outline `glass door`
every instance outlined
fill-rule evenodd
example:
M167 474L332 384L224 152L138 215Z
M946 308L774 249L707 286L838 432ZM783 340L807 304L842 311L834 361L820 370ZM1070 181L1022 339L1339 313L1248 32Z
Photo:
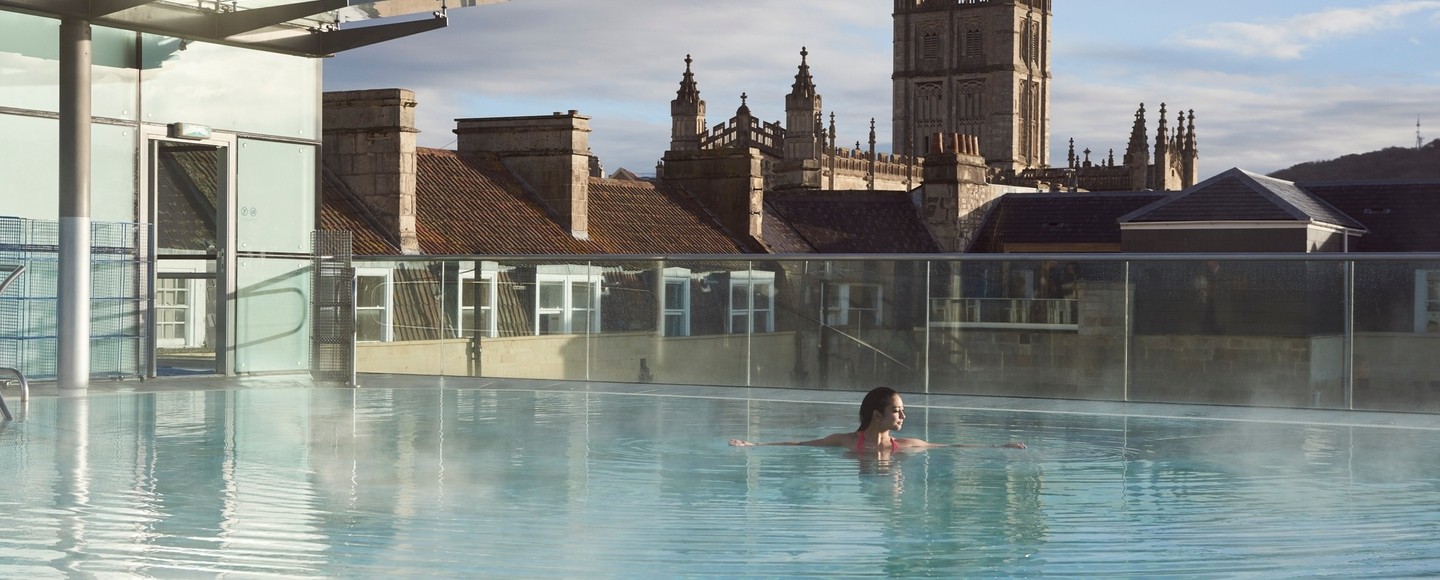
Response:
M148 207L145 212L154 228L149 250L154 266L151 299L152 376L227 373L228 322L226 297L228 264L226 239L231 228L226 225L231 213L227 209L231 179L229 156L231 148L225 141L188 141L153 138L148 142L146 172Z

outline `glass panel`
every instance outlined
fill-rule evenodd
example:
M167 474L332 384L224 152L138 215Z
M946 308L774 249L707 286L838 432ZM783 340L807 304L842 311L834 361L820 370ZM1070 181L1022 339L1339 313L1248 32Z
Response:
M387 278L383 276L358 276L356 280L356 308L383 308L385 304L386 282Z
M537 285L539 293L539 308L544 309L559 309L564 307L564 295L565 287L563 283L559 282L539 282Z
M356 314L356 340L364 342L378 342L384 340L384 309L361 309L357 307Z
M591 283L578 281L571 283L571 295L572 305L575 310L590 310L593 306L591 300Z
M241 251L307 252L310 244L310 233L314 229L315 187L317 171L315 164L315 148L311 146L241 139L239 143L237 177L237 247Z
M1440 281L1440 261L1418 260L1377 261L1361 262L1355 266L1353 307L1354 321L1353 401L1356 409L1419 412L1440 412L1440 366L1434 362L1440 351L1440 312L1436 308L1436 286Z
M244 373L305 370L309 368L309 335L310 273L309 262L305 260L237 259L237 278L235 371Z
M139 221L136 216L137 148L138 132L135 128L95 123L92 127L92 219L100 221L131 222ZM52 175L58 180L58 167Z
M223 149L217 146L197 143L155 141L155 170L152 178L155 190L155 216L157 248L160 256L189 255L214 257L217 251L217 233L218 205L224 184Z
M200 42L185 42L172 38L142 33L141 101L144 121L156 123L188 122L206 125L219 130L307 139L319 139L320 64L318 59L282 55ZM262 84L254 79L266 79Z
M539 324L539 328L538 333L542 335L561 334L565 334L561 314L557 312L551 312L549 313L540 313L538 318Z
M1130 400L1299 407L1339 407L1345 403L1342 390L1344 310L1344 268L1341 262L1196 260L1165 262L1136 262L1132 268L1134 284L1134 330Z
M750 290L748 282L735 281L731 289L731 306L735 311L748 310L750 307Z
M59 111L59 24L58 20L10 12L0 12L0 72L0 106L51 112ZM135 50L135 33L101 27L92 27L92 83L91 98L92 114L96 116L130 120L136 120L136 98L139 75Z
M25 137L0 139L0 176L0 198L5 200L0 215L51 220L58 219L59 190L58 121L54 119L0 114L0 135ZM92 127L92 220L134 222L136 172L135 167L135 129L95 123Z
M0 174L5 176L0 181L0 198L5 200L0 215L49 220L58 219L59 161L56 153L59 148L58 136L59 120L0 114L0 135L26 137L0 139Z

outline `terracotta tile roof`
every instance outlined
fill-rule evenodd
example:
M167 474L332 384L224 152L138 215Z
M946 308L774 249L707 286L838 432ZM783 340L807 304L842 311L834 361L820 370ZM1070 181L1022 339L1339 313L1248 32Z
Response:
M1418 181L1361 181L1302 183L1298 185L1364 225L1368 232L1351 242L1351 251L1374 252L1440 252L1440 228L1435 227L1435 221L1440 218L1440 180L1422 180Z
M580 254L607 253L595 243L574 239L535 198L530 196L495 156L478 154L461 155L449 150L418 148L417 155L416 229L422 252L426 254L500 255L507 254Z
M1317 198L1290 182L1255 174L1234 167L1176 195L1141 209L1121 218L1121 223L1240 221L1284 221L1313 222L1358 229L1363 226L1321 199Z
M1118 218L1138 209L1166 198L1167 194L1160 192L1110 192L1106 193L1013 193L1002 196L986 218L968 252L999 253L1007 251L1006 246L1027 245L1040 246L1089 245L1101 244L1119 246L1121 234Z
M919 216L907 192L836 191L770 192L765 199L765 225L778 220L787 222L791 228L763 228L766 246L779 253L934 253L941 251Z
M754 252L759 251L738 240L696 199L678 187L656 184L656 182L590 178L589 235L593 241L615 254L725 254Z
M553 211L528 191L492 154L460 154L450 150L418 148L417 157L416 231L422 253L438 255L726 254L760 252L760 247L735 237L693 197L681 189L642 180L591 179L589 183L589 224L587 240L577 240L559 224ZM327 179L321 218L323 228L354 231L355 254L381 255L398 253L398 247L339 180Z
M393 255L401 253L398 245L383 235L373 217L368 215L363 205L334 174L327 169L322 168L322 202L319 213L320 225L323 230L348 231L352 234L352 252L357 255Z

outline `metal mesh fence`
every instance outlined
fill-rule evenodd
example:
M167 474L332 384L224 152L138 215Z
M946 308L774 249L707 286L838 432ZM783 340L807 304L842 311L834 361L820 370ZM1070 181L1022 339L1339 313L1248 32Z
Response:
M354 385L355 365L354 269L352 261L350 232L340 231L317 231L312 233L312 251L314 256L311 301L311 351L310 362L312 378L317 381L336 382Z
M148 244L148 226L131 223L97 222L91 226L91 368L93 376L122 378L142 376L148 366L148 327L144 305L147 293L148 267L140 258L139 249ZM59 225L56 221L0 217L0 265L21 265L26 270L0 297L0 367L16 367L30 378L55 378L57 358L59 251Z

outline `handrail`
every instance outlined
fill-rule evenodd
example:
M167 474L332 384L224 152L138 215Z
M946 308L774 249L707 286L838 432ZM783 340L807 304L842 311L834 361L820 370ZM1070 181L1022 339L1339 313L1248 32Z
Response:
M20 401L25 402L29 400L29 390L28 381L20 370L12 368L0 367L0 374L13 374L19 382L21 390ZM0 405L4 405L3 395L0 395Z
M0 294L3 294L6 288L16 280L26 270L26 266L22 265L0 265L0 272L7 269L11 270L10 274L2 281L0 281Z
M0 270L10 269L10 273L0 283L0 295L27 269L24 265L0 265ZM28 382L21 371L17 369L0 367L0 373L13 374L18 379L21 389L20 401L23 403L29 400L29 389ZM0 412L7 421L13 420L13 416L5 403L3 394L0 394Z

